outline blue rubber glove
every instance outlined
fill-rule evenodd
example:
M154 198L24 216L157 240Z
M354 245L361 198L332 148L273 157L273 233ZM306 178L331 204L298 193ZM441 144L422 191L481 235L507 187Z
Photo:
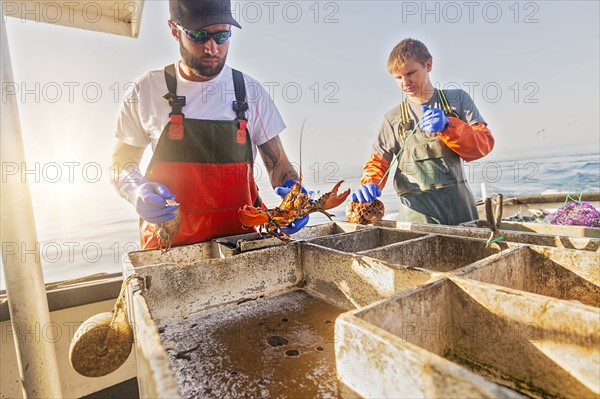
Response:
M283 183L283 185L274 189L275 193L281 197L283 199L289 192L293 186L297 181L296 180L292 180L290 179ZM302 186L301 191L302 193L309 194L310 197L312 197L313 192L308 192L304 186Z
M423 115L420 121L420 126L423 131L432 133L437 132L442 132L446 130L449 124L449 120L441 109L435 108L431 108L427 106L422 106Z
M287 226L281 228L283 231L289 235L296 233L306 226L308 224L309 220L309 215L307 215L302 218L296 220Z
M282 230L286 233L290 235L296 233L308 224L309 220L309 215L307 215L302 218L296 220L290 224L286 227L282 227ZM282 186L275 188L274 192L283 199L289 192L293 186L297 182L291 179L284 182ZM312 196L313 192L306 191L306 187L302 186L301 192Z
M133 195L132 202L138 214L146 221L150 223L161 223L175 218L174 212L180 205L168 206L166 200L169 199L175 200L175 196L162 184L153 182L144 182L135 191Z
M381 189L378 184L372 183L368 183L363 185L356 191L352 193L351 197L353 202L365 203L369 203L377 199L382 194Z

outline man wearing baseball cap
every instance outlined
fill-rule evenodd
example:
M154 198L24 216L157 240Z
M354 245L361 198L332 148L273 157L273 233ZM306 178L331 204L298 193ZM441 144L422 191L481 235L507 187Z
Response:
M256 152L260 153L276 193L284 196L299 177L287 158L279 137L285 126L280 114L262 85L253 78L226 65L233 27L242 28L232 15L230 1L169 0L170 19L168 23L171 34L179 44L181 59L172 65L146 73L137 80L130 97L136 101L123 101L115 132L117 144L113 154L113 164L118 172L114 183L121 196L133 204L141 219L141 241L144 249L163 247L156 230L160 224L175 218L175 211L179 208L181 223L178 233L169 239L172 245L192 244L214 238L247 232L238 219L238 209L246 205L263 206L252 174ZM149 143L154 151L145 176L139 172L138 165ZM281 229L287 234L294 234L308 223L308 215Z

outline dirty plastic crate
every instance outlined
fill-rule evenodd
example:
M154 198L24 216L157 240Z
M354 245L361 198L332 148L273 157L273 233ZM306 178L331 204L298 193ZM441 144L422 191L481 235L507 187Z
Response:
M510 221L502 221L499 226L500 230L505 230L537 233L542 234L562 236L581 237L587 237L596 239L600 238L600 228L580 226L559 225L555 225L547 223L520 222ZM481 219L462 224L465 226L472 227L487 228L487 221Z
M236 255L243 252L286 244L277 238L261 238L257 232L220 238L192 245L173 247L168 251L158 250L135 251L128 254L127 261L134 266L174 263L180 264L191 263L206 259L218 259ZM306 227L292 237L292 241L305 240L323 236L329 237L355 231L363 226L347 223L339 223L331 222L323 224Z
M354 232L350 232L331 236L324 236L308 240L308 242L324 247L335 249L344 252L355 253L413 239L426 236L426 234L403 231L395 229L377 228L368 227Z
M374 249L360 252L360 254L372 257L394 264L411 267L416 267L441 272L449 272L496 254L507 247L506 243L501 243L497 246L486 246L486 242L481 240L440 235L431 235L415 239L409 242L403 242Z
M465 269L460 275L467 278L560 299L576 301L591 306L600 307L600 253L569 250L559 250L554 248L535 246L515 248L502 256L497 256L487 262Z
M558 248L582 250L589 251L598 251L600 248L600 239L587 237L576 237L564 235L554 235L512 230L503 230L504 241L510 243L516 243L545 246L549 246ZM406 231L429 234L438 234L487 240L490 236L490 232L489 228L481 226L476 228L474 225L466 226L451 226L430 224L399 222L392 220L382 220L375 225L379 227L394 228Z
M285 246L278 239L257 239L257 235L243 235L162 251L141 251L129 253L124 262L125 274L139 273L146 283L145 291L128 292L128 312L134 324L140 397L476 397L598 397L600 393L600 311L598 307L598 253L502 242L489 248L485 244L489 232L481 229L454 227L443 231L480 231L486 235L474 238L431 231L357 226L345 222L305 227L306 233Z
M345 233L352 232L370 227L363 226L350 223L340 222L331 222L327 223L305 227L290 237L290 242L299 241L303 241L313 239L317 237L334 237ZM252 235L228 237L214 240L219 243L228 245L231 247L233 243L235 247L232 254L278 245L285 245L283 241L277 238L262 238L257 234L250 234Z
M336 321L337 340L335 345L338 376L348 392L364 397L400 398L461 397L495 398L502 397L521 397L514 389L533 397L598 397L600 390L600 312L597 308L515 290L508 288L455 277L432 283L425 287L400 294L380 303L344 314Z
M302 242L265 248L222 258L188 259L171 257L170 262L146 266L138 262L146 255L138 252L129 254L124 263L126 274L138 273L146 282L146 290L128 295L129 315L136 327L136 348L140 394L144 397L330 397L338 395L334 347L334 322L341 313L376 302L435 280L429 273L395 267L378 260L345 253ZM193 245L180 252L196 257ZM198 252L203 253L203 244L196 244Z

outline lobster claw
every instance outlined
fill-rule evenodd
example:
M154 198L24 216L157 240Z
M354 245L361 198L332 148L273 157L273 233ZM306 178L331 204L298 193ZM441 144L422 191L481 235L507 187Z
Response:
M267 213L262 209L247 205L243 205L245 206L239 209L238 210L238 217L240 221L244 227L253 227L267 223L269 220Z
M319 200L321 202L322 206L325 210L334 208L342 204L350 194L351 190L349 189L338 195L337 192L339 188L344 181L342 180L335 185L331 191L323 195Z

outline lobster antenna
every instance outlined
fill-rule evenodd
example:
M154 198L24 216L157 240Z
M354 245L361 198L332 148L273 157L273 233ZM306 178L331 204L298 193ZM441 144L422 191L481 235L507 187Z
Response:
M299 167L300 171L299 172L299 177L300 183L301 185L303 180L302 167L302 140L304 128L307 118L305 117L301 127L300 140L299 152L300 160Z

